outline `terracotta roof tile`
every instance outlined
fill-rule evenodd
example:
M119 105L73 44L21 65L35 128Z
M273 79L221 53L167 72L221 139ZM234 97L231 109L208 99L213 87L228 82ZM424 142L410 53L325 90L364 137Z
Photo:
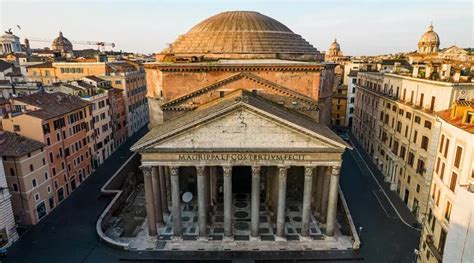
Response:
M16 157L23 156L27 154L36 150L40 149L46 145L40 142L17 134L12 132L0 131L0 156L5 156Z
M83 100L78 97L69 95L59 92L49 93L43 92L40 92L21 97L15 98L15 100L30 105L41 108L40 110L32 111L26 113L29 115L34 116L43 119L48 119L60 116L87 106L89 103Z

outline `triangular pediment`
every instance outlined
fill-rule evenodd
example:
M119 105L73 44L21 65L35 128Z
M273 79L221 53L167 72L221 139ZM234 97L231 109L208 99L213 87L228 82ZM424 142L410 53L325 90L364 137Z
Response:
M218 91L224 91L227 93L239 90L245 90L249 91L256 90L264 91L263 94L270 90L272 94L290 97L299 102L310 107L317 107L317 101L309 97L303 95L288 88L256 75L248 72L241 72L201 88L189 93L185 94L162 105L162 110L174 110L178 109L183 110L190 110L196 108L196 107L213 99L219 98L220 95Z
M218 118L204 123L165 140L155 144L151 147L156 149L163 148L185 148L192 149L196 148L205 149L213 148L222 149L246 149L255 148L259 149L272 148L331 148L330 144L314 137L292 128L245 108L241 108Z

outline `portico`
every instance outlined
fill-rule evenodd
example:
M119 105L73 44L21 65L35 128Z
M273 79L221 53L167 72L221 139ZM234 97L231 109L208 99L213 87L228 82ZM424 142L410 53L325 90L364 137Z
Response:
M263 238L273 235L275 241L285 241L288 236L296 236L300 239L309 239L315 231L330 237L334 236L336 229L336 217L338 198L338 185L342 153L347 145L323 125L315 123L299 114L286 111L257 96L242 90L228 95L211 105L206 105L155 128L132 148L142 155L142 168L145 178L145 191L154 193L146 195L148 222L148 232L150 236L160 235L159 227L163 216L169 213L173 240L184 239L182 214L184 205L181 197L184 192L191 192L196 199L191 206L197 213L197 226L200 240L216 239L216 230L223 229L222 240L240 240L243 236L239 230L249 227L249 239L261 240L262 218L270 230ZM240 199L242 207L248 200L248 210L238 208ZM171 200L162 200L169 194L162 194L163 190L170 193ZM287 227L289 223L298 225L292 231ZM171 182L171 189L166 189L167 176ZM153 185L153 180L160 181ZM169 211L165 208L168 203Z

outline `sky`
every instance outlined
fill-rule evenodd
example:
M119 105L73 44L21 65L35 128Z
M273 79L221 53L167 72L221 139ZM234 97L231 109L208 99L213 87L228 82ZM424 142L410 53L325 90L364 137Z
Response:
M63 1L19 0L0 0L0 31L11 29L21 38L39 39L47 42L30 41L31 47L41 47L50 46L49 41L55 38L60 30L70 41L99 41L115 43L115 50L143 53L159 52L180 35L185 33L194 25L211 16L224 11L241 10L256 11L280 21L321 51L326 51L336 37L345 55L374 55L403 52L415 50L417 42L431 22L440 37L441 47L448 47L455 44L462 47L474 47L473 19L474 15L473 0L448 0L444 1L410 0L360 0L354 1L344 0L282 0L278 1L262 0L190 0L186 1L102 0ZM96 47L75 45L74 49L91 48Z

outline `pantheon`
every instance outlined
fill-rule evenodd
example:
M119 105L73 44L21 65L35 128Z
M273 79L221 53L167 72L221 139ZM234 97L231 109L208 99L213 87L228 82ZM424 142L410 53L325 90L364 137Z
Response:
M131 148L141 156L141 168L144 178L146 211L147 215L145 233L149 240L166 241L162 249L202 250L242 248L268 250L277 249L276 243L291 248L303 245L307 248L336 249L356 247L358 241L349 212L339 189L339 181L343 151L350 146L329 129L333 82L335 65L323 62L325 56L303 38L278 21L257 12L234 11L220 13L204 20L193 27L156 56L156 62L145 64L150 116L149 132Z

